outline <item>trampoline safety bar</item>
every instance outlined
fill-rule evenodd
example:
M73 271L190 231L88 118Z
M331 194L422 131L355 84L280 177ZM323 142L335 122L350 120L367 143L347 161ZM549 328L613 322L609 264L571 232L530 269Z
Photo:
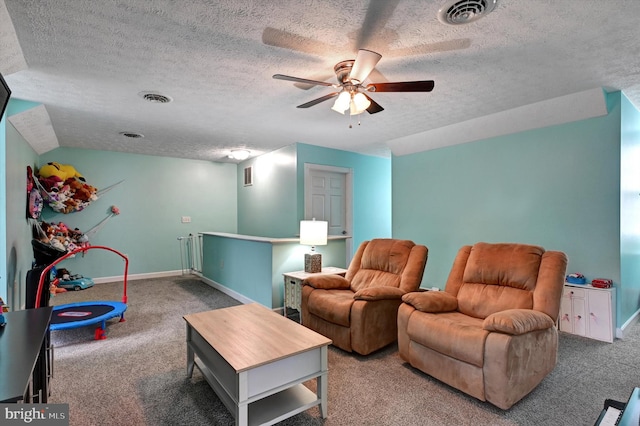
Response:
M82 302L55 306L54 311L55 317L52 317L52 321L50 325L50 330L57 330L77 328L98 323L101 323L101 327L95 330L95 339L98 340L106 339L106 320L120 316L120 322L125 321L124 316L124 312L127 307L127 293L128 257L116 250L105 246L89 246L70 251L53 262L42 271L38 285L35 307L39 309L45 278L52 268L60 262L78 253L83 253L92 249L100 249L110 251L120 256L125 260L124 276L124 288L122 302L99 301L95 302Z

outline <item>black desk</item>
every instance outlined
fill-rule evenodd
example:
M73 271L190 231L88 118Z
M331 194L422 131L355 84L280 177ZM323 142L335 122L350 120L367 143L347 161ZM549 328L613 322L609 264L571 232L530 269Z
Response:
M49 343L49 325L53 307L38 308L4 313L7 325L0 327L0 402L15 402L27 397L25 402L29 402L30 396L26 394L31 383L34 392L42 391L39 403L46 403L48 394L47 377L48 372L47 351Z
M605 400L605 406L595 424L595 426L609 426L613 425L618 426L636 426L640 425L640 388L636 387L632 392L627 402L625 403L609 399Z

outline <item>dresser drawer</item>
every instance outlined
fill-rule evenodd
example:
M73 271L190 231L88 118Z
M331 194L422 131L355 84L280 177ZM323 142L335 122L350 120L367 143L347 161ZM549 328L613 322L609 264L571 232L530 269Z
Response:
M584 298L585 296L585 290L580 288L565 286L563 291L563 295L564 297L577 298Z

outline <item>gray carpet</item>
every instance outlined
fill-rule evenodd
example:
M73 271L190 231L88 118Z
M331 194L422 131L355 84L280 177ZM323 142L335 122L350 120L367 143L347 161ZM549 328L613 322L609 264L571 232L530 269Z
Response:
M50 402L70 404L70 425L232 425L233 418L195 368L193 379L186 379L185 314L235 305L240 303L193 277L187 276L162 279L130 281L126 322L119 323L116 318L108 322L106 340L94 340L94 327L51 332L55 348L55 367ZM349 354L333 347L329 348L329 418L321 420L317 407L279 423L286 425L592 425L598 416L605 397L626 401L633 388L640 385L640 325L635 324L624 339L608 344L561 333L558 366L533 392L509 410L504 411L470 397L413 369L399 358L396 346L392 345L367 357ZM57 295L51 304L59 304L91 300L121 300L122 283L97 284L91 289ZM306 384L315 391L315 381Z

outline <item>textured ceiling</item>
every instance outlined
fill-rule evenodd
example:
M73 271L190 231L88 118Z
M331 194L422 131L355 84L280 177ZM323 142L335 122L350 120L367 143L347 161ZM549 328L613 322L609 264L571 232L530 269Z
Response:
M537 119L525 106L594 89L621 90L636 105L640 105L640 2L627 0L499 0L495 9L483 18L465 25L453 26L439 22L436 14L445 1L405 0L250 0L141 0L119 1L64 0L48 1L0 0L0 68L16 98L43 103L50 118L36 121L53 127L59 146L222 161L231 148L247 147L255 155L298 142L376 155L388 155L395 142L413 137L419 141L413 151L472 140L468 135L471 122L483 126L481 118L509 111L523 111L530 128ZM370 79L377 81L435 80L435 90L430 93L375 93L370 96L386 109L379 113L349 117L331 111L332 100L303 110L295 107L334 90L323 86L300 88L290 82L271 79L277 73L336 83L333 67L340 60L353 59L359 48L371 49L384 55ZM173 98L171 104L146 103L140 92L156 92ZM119 132L142 132L144 139L125 138ZM466 133L465 138L455 137L456 131ZM430 145L429 135L439 138Z

